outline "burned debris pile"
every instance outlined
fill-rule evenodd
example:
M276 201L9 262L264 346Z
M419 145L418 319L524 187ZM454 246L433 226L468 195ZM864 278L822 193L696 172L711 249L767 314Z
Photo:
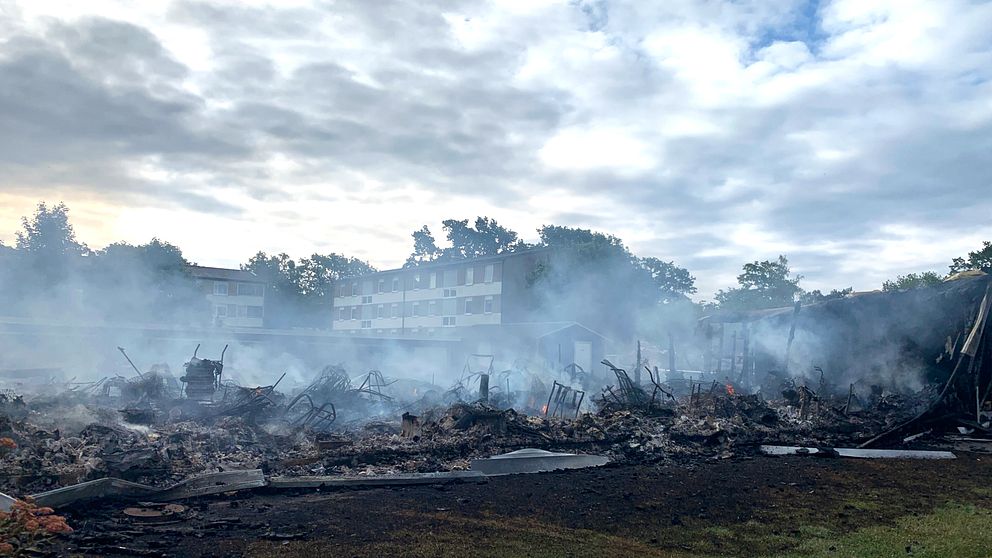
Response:
M642 361L639 349L632 374L605 358L602 374L543 374L493 371L491 358L480 367L467 367L451 389L391 376L374 369L353 377L342 365L326 365L307 382L291 382L281 370L260 386L238 385L225 370L223 350L216 361L192 355L178 379L163 365L142 373L121 348L136 376L109 376L94 383L63 382L29 395L0 390L0 492L20 496L40 493L61 503L71 494L110 489L161 495L194 488L205 476L245 473L253 486L323 486L331 479L430 479L415 475L473 475L472 462L509 453L537 456L547 452L595 455L617 464L690 463L713 459L748 458L767 451L787 454L805 451L825 456L848 455L829 448L953 449L956 437L992 443L989 396L992 391L992 350L986 325L992 302L986 282L943 287L941 305L965 298L964 318L955 320L942 313L940 346L914 345L919 358L912 383L879 368L878 355L864 355L866 373L856 379L833 368L854 358L810 333L818 319L804 325L796 316L858 314L858 297L745 322L743 350L705 355L703 370L677 370L671 339L669 369L664 373ZM783 340L778 359L759 352ZM897 355L892 365L901 367L906 355ZM726 346L722 323L717 344ZM888 303L869 298L871 307Z

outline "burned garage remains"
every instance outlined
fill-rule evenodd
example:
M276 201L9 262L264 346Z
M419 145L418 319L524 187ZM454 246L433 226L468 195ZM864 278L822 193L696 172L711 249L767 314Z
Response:
M317 492L414 489L478 491L482 483L512 487L519 475L590 469L599 480L640 469L655 471L747 470L753 460L795 459L801 469L810 457L948 461L992 445L992 328L987 327L992 300L992 282L986 274L969 272L925 288L888 292L855 293L822 302L755 311L700 313L693 322L673 321L654 338L619 344L576 322L499 322L436 337L422 316L415 335L368 334L355 346L352 332L305 339L374 356L375 368L352 368L334 361L307 367L287 353L250 377L236 351L257 351L257 342L218 343L215 331L210 342L190 343L185 360L144 366L141 352L111 347L119 371L94 378L73 377L57 369L23 368L0 371L7 387L0 394L0 473L5 541L15 552L164 555L187 534L224 538L225 529L279 542L309 538L304 527L257 528L239 516L220 517L217 506L291 506ZM461 288L467 280L455 274L449 287L446 268L419 276L425 290ZM484 261L474 266L483 286L500 278ZM7 336L38 335L7 324ZM373 293L404 297L403 290L378 290Z

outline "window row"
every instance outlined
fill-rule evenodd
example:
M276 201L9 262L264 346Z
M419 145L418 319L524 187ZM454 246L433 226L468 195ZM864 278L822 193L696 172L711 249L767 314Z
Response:
M447 299L400 303L371 305L345 306L337 308L335 314L336 320L362 320L411 317L468 315L479 314L490 314L499 312L500 299L498 295L480 297L446 298Z
M221 296L230 296L234 295L247 296L255 296L260 297L264 295L264 285L260 284L222 281L213 281L213 294Z
M454 327L457 325L455 316L445 316L442 320L442 327ZM372 329L372 320L362 320L360 323L360 329ZM397 333L398 330L392 328L391 333ZM380 329L379 332L381 333L384 331ZM433 331L429 329L428 331Z
M214 313L216 317L223 318L263 318L264 314L263 307L261 306L227 304L217 304Z
M489 283L501 281L502 264L497 263L466 266L434 271L405 271L361 281L342 282L335 287L335 295L339 297L350 296L367 296L375 294L408 290L447 288L484 283Z

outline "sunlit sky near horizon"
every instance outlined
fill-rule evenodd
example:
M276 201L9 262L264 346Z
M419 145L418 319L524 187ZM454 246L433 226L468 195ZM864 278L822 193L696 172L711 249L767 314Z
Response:
M156 236L180 246L188 258L204 265L237 266L259 250L298 257L331 251L359 257L382 269L399 266L412 249L411 232L426 224L441 238L441 220L489 215L533 242L541 224L577 226L617 234L637 255L673 260L695 274L701 300L732 284L744 262L787 254L806 288L871 290L900 273L937 270L992 236L992 2L957 0L689 1L325 1L0 1L0 240L11 245L20 220L40 201L68 203L79 239L96 249L119 239L138 244Z

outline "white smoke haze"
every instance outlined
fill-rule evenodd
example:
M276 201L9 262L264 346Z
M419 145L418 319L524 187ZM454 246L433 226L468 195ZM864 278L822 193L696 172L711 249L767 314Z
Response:
M162 364L178 379L197 346L199 358L219 359L226 345L224 378L246 386L270 386L285 374L278 390L290 394L310 384L326 365L341 365L357 387L372 369L389 379L409 382L395 393L412 396L428 389L448 390L466 375L488 369L477 362L466 363L466 352L494 353L493 371L502 374L493 389L510 391L547 388L554 381L566 382L561 370L538 356L533 338L480 342L476 351L443 338L390 340L336 334L316 329L257 330L214 327L204 294L189 275L164 271L145 258L98 253L87 255L61 254L58 260L0 250L0 321L0 369L61 369L61 380L82 383L120 375L130 378L136 375L116 347L123 347L142 373ZM752 349L772 357L772 364L813 385L819 381L818 366L832 389L844 390L849 383L876 384L895 391L916 391L927 381L942 340L963 328L980 286L962 281L945 288L951 293L942 299L928 291L861 296L801 310L788 365L783 367L790 322L788 315L753 323ZM554 257L543 275L529 276L520 299L522 322L577 322L607 337L606 353L618 355L615 363L633 375L635 341L656 348L648 363L666 371L669 336L675 345L677 369L702 370L705 350L696 333L701 308L683 297L660 302L641 268L629 265L628 255L613 253L600 263L576 257ZM594 392L615 379L596 359L590 372L595 381L582 386ZM463 386L472 393L478 385Z

